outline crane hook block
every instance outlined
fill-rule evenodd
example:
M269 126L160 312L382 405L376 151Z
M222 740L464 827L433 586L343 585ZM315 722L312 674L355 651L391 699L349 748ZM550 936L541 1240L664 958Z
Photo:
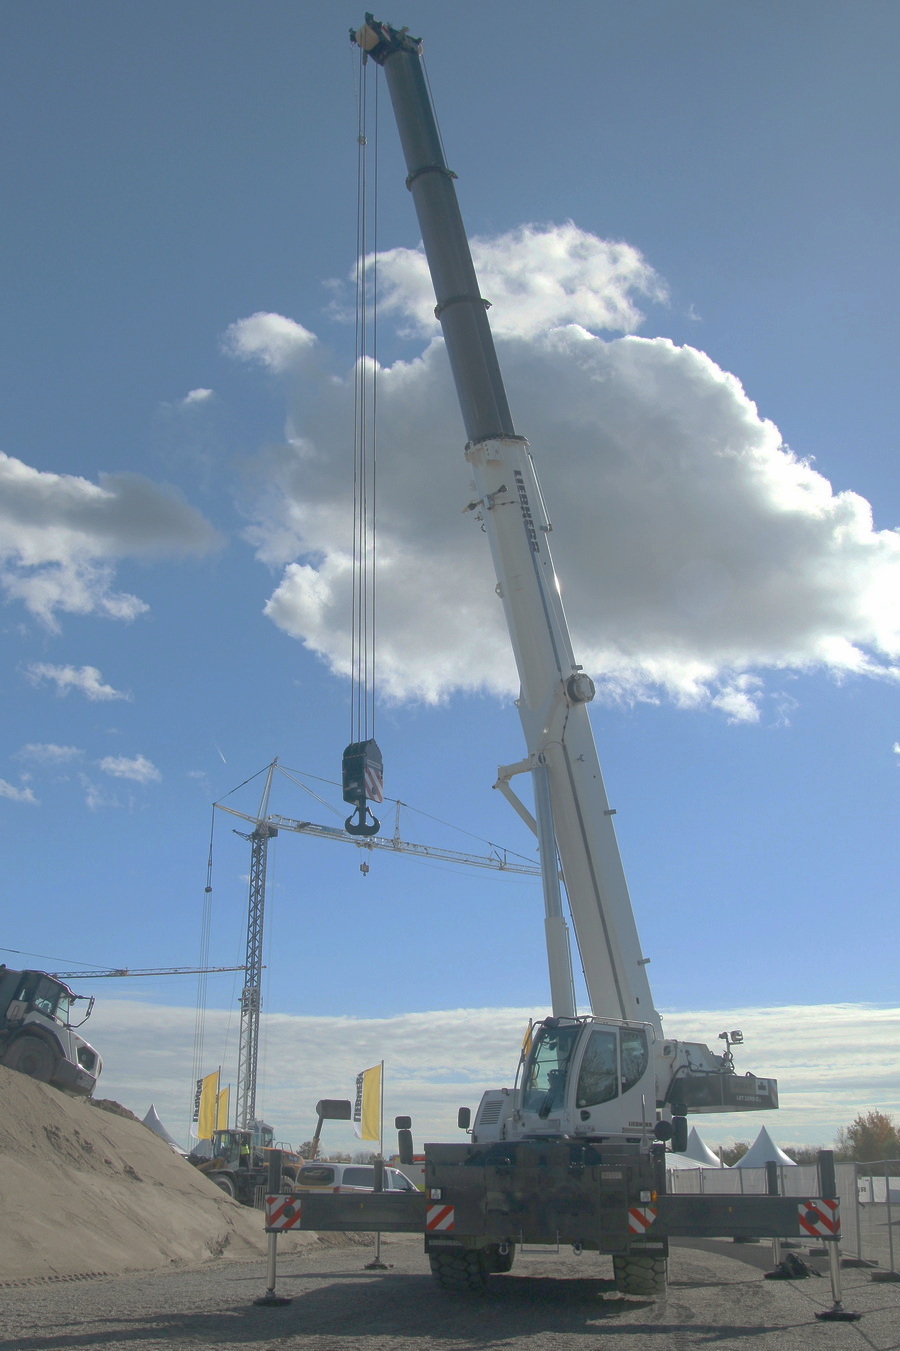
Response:
M344 751L342 762L342 781L344 801L350 803L356 810L345 820L345 829L352 835L372 836L380 831L380 823L367 806L368 801L379 802L383 801L383 759L376 742L372 739L366 741L350 743Z

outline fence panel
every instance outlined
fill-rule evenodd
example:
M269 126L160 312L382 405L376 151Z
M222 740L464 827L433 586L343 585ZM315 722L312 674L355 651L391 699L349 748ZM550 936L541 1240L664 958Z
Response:
M900 1160L883 1160L875 1162L850 1165L854 1171L855 1208L857 1217L858 1241L857 1256L867 1261L876 1262L880 1268L896 1273L900 1270Z

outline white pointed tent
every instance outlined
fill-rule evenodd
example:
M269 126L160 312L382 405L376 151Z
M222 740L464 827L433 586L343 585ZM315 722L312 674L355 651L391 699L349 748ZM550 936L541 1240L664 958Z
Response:
M683 1153L678 1153L667 1151L665 1156L666 1168L677 1170L693 1170L708 1169L712 1167L719 1167L718 1161L712 1164L690 1157Z
M737 1168L763 1168L767 1162L775 1162L781 1165L796 1166L794 1161L774 1142L765 1127L761 1127L758 1136L748 1150L733 1166Z
M184 1155L185 1151L177 1142L162 1122L152 1103L143 1120L143 1124L153 1131L173 1149Z
M721 1162L719 1158L700 1136L696 1128L691 1126L686 1149L682 1153L681 1157L706 1166L721 1167Z

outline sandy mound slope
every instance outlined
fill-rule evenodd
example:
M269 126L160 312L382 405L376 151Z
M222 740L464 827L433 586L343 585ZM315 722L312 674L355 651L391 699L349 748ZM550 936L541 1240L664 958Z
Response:
M262 1215L231 1200L139 1121L107 1112L0 1066L0 1282L25 1278L118 1272L196 1264L221 1256L247 1260L266 1252ZM316 1241L313 1234L280 1237L279 1249L287 1251Z

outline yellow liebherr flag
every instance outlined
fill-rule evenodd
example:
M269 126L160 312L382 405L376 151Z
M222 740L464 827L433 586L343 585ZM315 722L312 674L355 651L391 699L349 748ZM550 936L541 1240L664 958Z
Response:
M380 1064L358 1073L356 1081L356 1098L353 1116L354 1132L359 1139L374 1141L380 1140L381 1128L381 1088L382 1068Z
M205 1076L201 1081L201 1087L197 1128L197 1139L211 1139L216 1126L218 1093L219 1089L219 1071L217 1070Z
M227 1129L229 1109L230 1085L220 1090L217 1095L216 1112L216 1121L215 1126L216 1130L222 1130Z

